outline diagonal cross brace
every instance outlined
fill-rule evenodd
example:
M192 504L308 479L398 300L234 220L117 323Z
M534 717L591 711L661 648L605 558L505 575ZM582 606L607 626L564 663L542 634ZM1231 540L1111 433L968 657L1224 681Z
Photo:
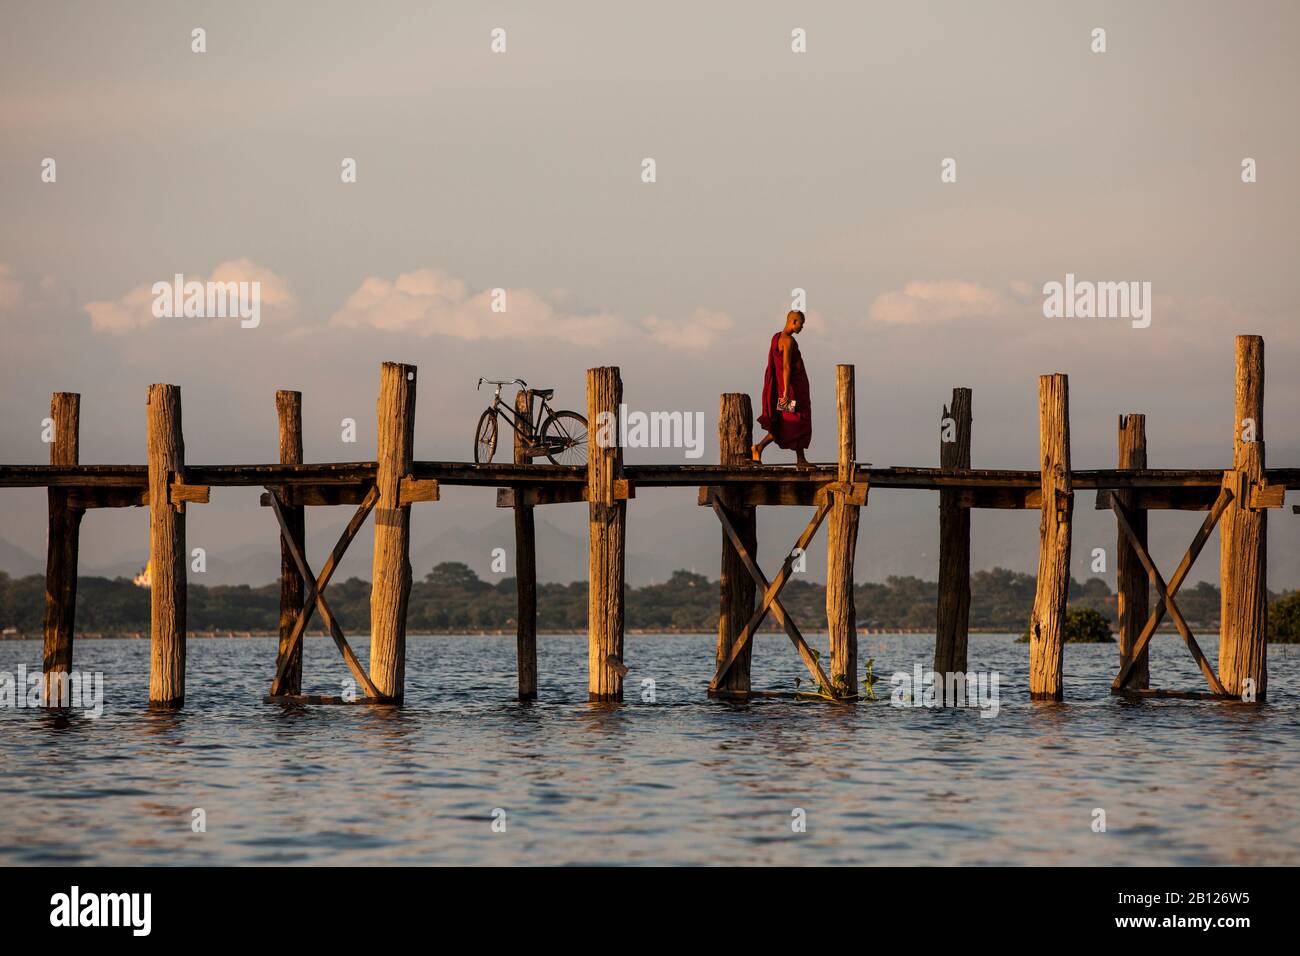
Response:
M819 506L795 545L787 555L775 579L769 582L748 553L714 494L710 498L710 503L721 522L724 530L751 575L763 590L763 597L757 609L733 644L726 660L721 663L709 685L711 690L716 690L755 633L770 609L794 644L809 671L822 688L834 694L834 689L806 642L778 599L779 592L789 580L796 552L805 550L831 508L832 496L828 496Z
M292 658L302 639L313 611L318 608L347 666L370 698L383 698L360 664L328 606L323 593L345 552L378 500L379 494L377 487L372 486L342 534L318 576L312 573L288 528L276 491L271 489L270 503L282 531L282 536L307 587L304 605L297 618L270 692L271 696L280 696Z
M1167 610L1214 694L1228 696L1196 641L1175 602L1174 598L1217 523L1233 497L1232 491L1224 487L1181 561L1170 582L1166 583L1130 523L1126 509L1115 494L1109 494L1109 502L1119 525L1147 572L1158 593L1157 602L1132 649L1129 659L1112 685L1112 690L1119 691L1124 687L1142 652L1152 637Z

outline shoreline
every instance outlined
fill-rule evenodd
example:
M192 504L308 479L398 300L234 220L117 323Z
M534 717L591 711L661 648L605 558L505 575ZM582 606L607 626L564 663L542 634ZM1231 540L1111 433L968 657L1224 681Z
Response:
M236 639L279 638L279 630L220 629L188 632L188 638L207 639ZM455 628L425 629L410 632L410 636L515 636L516 628ZM717 637L716 631L667 628L625 628L624 634ZM150 640L148 631L122 631L118 632L78 632L76 640ZM857 631L858 636L905 635L934 636L934 629L886 628L862 628ZM1015 630L1002 627L969 627L968 634L1016 634ZM0 635L0 641L42 641L43 634L8 634ZM537 635L583 635L583 630L569 629L537 629ZM330 638L327 631L305 633L304 638ZM1177 634L1175 627L1161 625L1156 634ZM758 635L781 635L782 630L759 630ZM1209 631L1218 629L1209 625L1199 625Z

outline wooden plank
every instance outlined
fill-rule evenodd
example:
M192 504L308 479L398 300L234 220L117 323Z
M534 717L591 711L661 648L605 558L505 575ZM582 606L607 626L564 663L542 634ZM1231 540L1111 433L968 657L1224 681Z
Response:
M1141 656L1164 616L1166 608L1166 599L1176 595L1192 566L1208 540L1225 509L1232 498L1232 491L1226 487L1220 490L1220 497L1193 539L1170 580L1168 590L1158 592L1156 604L1134 644L1132 656L1111 685L1118 690L1130 680L1130 671L1136 659ZM1113 503L1112 508L1117 507L1123 508L1122 504ZM1148 553L1144 565L1151 560ZM1123 523L1119 529L1123 533ZM1141 549L1145 553L1145 543Z
M834 688L797 626L779 600L779 587L769 600L770 611L786 632L818 686L834 696ZM754 582L767 593L772 586L756 563L747 545L740 536L716 498L712 504L726 535ZM746 638L743 629L736 641L744 637L745 645L735 656L737 662L743 657L753 632ZM727 674L734 670L735 664L729 664ZM723 660L730 660L732 656L730 650Z
M89 510L101 508L132 507L147 506L149 502L147 487L110 486L63 486L59 488L67 497L68 506L82 510Z
M497 488L496 508L512 508L519 504L526 504L532 506L551 504L584 502L588 499L586 487L573 487L553 485L545 485L534 488Z
M1282 485L1270 484L1253 484L1251 491L1249 508L1255 510L1275 508L1283 508L1285 501L1286 487Z
M1219 487L1194 487L1190 488L1169 488L1123 489L1121 499L1131 511L1168 510L1193 511L1209 511L1218 497ZM1094 507L1098 510L1110 510L1110 495L1122 492L1109 490L1098 490Z
M1112 505L1121 528L1128 537L1139 559L1145 567L1152 582L1163 597L1161 602L1169 614L1211 689L1214 694L1225 694L1224 690L1205 657L1175 602L1171 591L1134 531L1122 504L1112 498ZM1140 649L1135 646L1135 655L1145 648L1145 642ZM1132 666L1125 669L1125 673L1131 672Z
M376 476L376 462L341 462L290 466L278 464L187 465L188 481L217 487L369 484ZM837 465L824 463L804 472L786 466L656 465L626 465L624 477L635 485L655 487L757 484L823 484L836 479ZM974 469L949 474L939 468L875 467L858 462L857 478L879 488L927 490L974 490L993 488L1032 491L1040 487L1038 471L1003 469ZM586 481L582 466L527 465L413 461L413 477L435 479L444 485L503 487L580 486ZM0 465L0 487L141 486L147 484L146 465ZM1071 470L1071 485L1077 490L1161 488L1216 489L1222 483L1222 468L1214 469L1150 469L1130 473L1113 469ZM1265 480L1291 490L1300 489L1300 469L1266 469Z
M349 505L355 506L362 502L374 481L343 485L341 484L276 486L275 492L284 508ZM262 493L259 500L262 507L271 507L271 493Z
M758 608L747 623L732 648L727 660L720 664L710 684L710 689L716 689L727 672L751 639L769 610L772 602L788 580L793 568L795 553L805 551L829 510L829 504L824 503L819 506L790 552L784 559L781 569L765 590ZM831 686L810 652L804 659L809 669L825 688ZM802 648L800 656L805 656Z
M313 574L297 544L290 535L283 511L274 499L272 507L282 531L282 539L288 547L303 580L311 582L304 599L305 605L298 618L288 644L288 653L283 655L271 691L271 696L282 696L288 681L288 669L293 654L299 651L302 638L314 607L318 610L347 666L369 697L392 699L382 694L361 666L329 608L323 592L343 554L371 510L379 499L379 491L373 488L373 494L369 496L347 527L319 576Z
M995 488L977 488L960 490L953 492L958 507L969 509L1036 510L1041 507L1042 494L1041 489Z
M439 482L434 479L418 479L408 476L401 479L399 485L399 502L403 506L417 502L431 502L439 500Z
M210 487L205 485L189 484L180 479L174 477L169 487L169 500L179 512L183 503L209 503L210 497Z

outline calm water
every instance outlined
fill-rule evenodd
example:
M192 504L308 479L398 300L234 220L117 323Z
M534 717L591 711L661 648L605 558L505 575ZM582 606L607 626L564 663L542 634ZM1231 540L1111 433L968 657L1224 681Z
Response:
M752 864L1300 864L1300 714L1296 647L1270 647L1270 706L1261 709L1179 701L1128 703L1108 696L1115 645L1066 647L1067 705L1030 705L1026 691L1027 649L1008 636L972 635L970 668L1001 672L1000 713L894 707L887 702L848 707L770 699L742 706L709 701L703 696L713 657L709 637L628 635L629 702L613 707L587 704L585 637L543 635L539 652L543 701L527 706L513 700L513 637L414 637L409 641L405 708L322 706L291 709L260 703L273 673L273 639L191 639L187 705L178 715L147 712L148 641L81 641L75 647L78 669L105 672L106 713L98 719L0 709L0 864L385 864L747 863ZM932 637L863 636L861 650L884 676L930 662ZM754 686L790 690L801 666L784 636L763 636L757 642ZM1158 687L1202 689L1196 668L1175 636L1154 641L1152 671ZM308 641L305 684L313 692L339 693L346 670L329 640ZM37 642L0 642L0 670L39 666ZM191 810L206 810L207 833L191 832ZM806 833L791 832L792 809L807 811ZM1106 809L1107 833L1092 832L1092 810ZM654 679L656 703L640 702L642 679ZM491 831L493 808L506 810L506 833Z

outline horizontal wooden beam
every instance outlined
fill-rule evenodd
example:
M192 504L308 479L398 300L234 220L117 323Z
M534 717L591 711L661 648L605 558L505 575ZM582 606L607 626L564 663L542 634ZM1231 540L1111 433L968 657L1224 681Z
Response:
M1130 510L1157 510L1210 511L1217 499L1219 488L1155 488L1131 489L1126 492L1130 497ZM1097 493L1095 506L1096 510L1110 510L1112 491L1102 490Z
M309 464L186 465L185 480L193 484L225 487L353 485L374 482L377 471L374 461ZM772 465L625 465L624 474L634 485L649 487L741 485L764 483L818 486L837 479L837 466L826 463L804 470ZM440 484L499 487L580 486L586 483L586 467L511 463L482 465L466 462L417 461L412 463L411 478L437 480ZM933 490L1034 489L1041 485L1037 470L953 469L899 467L872 468L866 463L857 464L857 476L876 488ZM148 481L144 465L0 465L0 487L143 487ZM1218 488L1223 482L1223 469L1164 469L1128 470L1072 470L1071 482L1075 490L1167 488ZM1288 489L1300 489L1300 469L1267 469L1266 483Z
M68 506L75 509L86 510L102 508L132 507L147 506L149 501L147 488L142 486L110 485L106 486L73 486L68 489Z
M290 507L303 506L315 506L358 505L363 501L373 484L361 484L341 485L333 484L278 487L276 491L283 505ZM265 493L260 496L260 504L264 507L271 507L271 493Z
M1039 509L1041 505L1041 488L984 488L962 490L955 492L958 507L982 509Z
M513 508L517 505L533 506L550 504L583 502L588 500L587 486L575 487L564 485L551 485L531 488L501 488L497 490L496 508ZM626 500L635 498L635 486L627 479L614 479L614 500Z
M829 481L817 485L805 484L781 484L770 482L757 482L750 484L730 484L725 486L725 499L727 507L776 506L817 506L823 503L829 495L844 494L848 504L866 506L869 493L869 483L864 481L850 482ZM701 486L698 491L697 502L699 506L711 506L713 496L722 494L723 486Z

